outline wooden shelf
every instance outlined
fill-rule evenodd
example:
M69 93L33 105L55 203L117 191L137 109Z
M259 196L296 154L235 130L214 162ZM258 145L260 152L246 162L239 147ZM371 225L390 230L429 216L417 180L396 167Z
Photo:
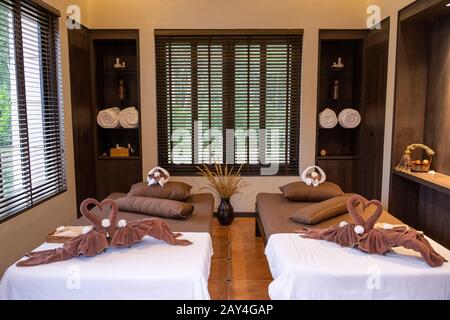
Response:
M121 127L117 128L104 128L99 125L98 126L99 128L103 130L139 130L139 127L133 128L125 128Z
M108 69L104 69L103 72L105 74L129 74L134 75L137 73L137 69L129 68L131 69L122 69L106 68Z
M326 156L324 157L320 156L316 158L320 161L323 160L357 160L361 157L357 156Z
M320 123L317 125L319 126L319 130L328 131L338 130L343 131L347 131L358 130L361 126L360 124L358 127L352 128L345 128L338 124L333 128L324 128L320 127Z
M353 75L354 71L353 70L349 71L350 70L346 70L344 71L321 71L321 74L326 75Z
M140 156L136 156L122 157L118 157L102 156L98 156L97 159L100 160L140 160L141 158Z
M409 173L398 171L394 171L394 173L409 180L414 182L425 186L434 190L450 195L450 176L439 173L434 174L413 172Z

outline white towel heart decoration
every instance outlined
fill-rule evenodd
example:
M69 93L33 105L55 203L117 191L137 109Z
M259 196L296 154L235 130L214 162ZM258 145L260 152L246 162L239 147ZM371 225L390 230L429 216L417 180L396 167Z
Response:
M157 166L150 170L147 176L148 185L150 186L155 184L159 184L163 188L164 184L168 182L170 178L170 176L169 172L165 169L161 167Z
M317 187L318 186L326 181L326 175L325 173L320 167L316 166L312 166L307 168L303 171L303 172L301 176L301 181L305 183L306 185L311 186ZM319 173L316 172L317 169Z

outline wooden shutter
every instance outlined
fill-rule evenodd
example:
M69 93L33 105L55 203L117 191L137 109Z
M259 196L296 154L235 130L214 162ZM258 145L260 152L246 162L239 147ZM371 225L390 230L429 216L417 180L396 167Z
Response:
M301 32L282 34L271 31L263 32L258 30L257 34L234 33L226 36L225 31L189 35L186 31L178 34L171 29L169 32L156 32L158 151L160 165L168 168L174 174L191 174L195 172L195 165L202 163L211 164L215 162L234 164L244 164L243 174L258 175L261 168L275 162L280 164L279 174L294 175L298 174L301 83L302 37ZM227 129L234 129L234 140L227 139ZM278 146L274 144L273 136L277 137Z
M58 27L58 16L56 12L40 5L38 1L0 0L0 106L0 219L16 214L66 190L63 119L61 95L60 46Z

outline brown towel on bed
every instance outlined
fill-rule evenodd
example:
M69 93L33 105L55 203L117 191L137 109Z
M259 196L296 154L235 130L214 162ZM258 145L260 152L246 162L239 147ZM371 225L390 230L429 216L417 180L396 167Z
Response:
M69 240L64 243L63 247L54 249L37 252L31 252L26 255L29 259L19 261L16 265L19 267L33 266L68 260L80 255L89 256L95 256L106 250L110 245L108 240L111 239L111 246L119 247L130 246L140 241L147 235L166 242L172 245L180 245L184 246L192 244L189 240L177 239L182 235L178 233L172 233L168 225L160 219L144 219L132 221L127 225L126 221L122 220L117 223L117 206L115 202L109 199L105 200L101 203L94 199L87 199L81 205L81 211L83 215L91 221L94 225L91 230L87 229L85 234ZM102 211L106 205L110 204L110 210L109 219L102 220L87 207L92 204Z
M348 200L347 207L355 224L345 224L339 227L335 227L324 229L303 229L298 232L303 233L302 237L309 239L324 240L336 243L345 247L354 247L371 254L384 254L391 250L391 248L401 246L419 252L428 265L434 267L441 266L447 260L435 251L431 245L421 233L404 227L400 227L389 229L378 229L374 228L376 222L382 214L383 208L380 202L375 200L369 201L360 196L353 196ZM356 205L362 202L364 210L374 204L378 209L366 222L358 210Z

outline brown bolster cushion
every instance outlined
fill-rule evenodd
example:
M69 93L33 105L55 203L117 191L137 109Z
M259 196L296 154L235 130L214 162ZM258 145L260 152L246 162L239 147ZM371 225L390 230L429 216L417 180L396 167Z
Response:
M281 187L280 188L281 191L286 198L291 201L302 202L319 202L327 200L336 197L342 196L345 194L339 186L335 184L330 182L326 182L321 184L317 187L312 186L308 186L302 182L294 182Z
M175 182L169 181L162 187L158 184L148 186L148 182L144 182L133 184L127 196L147 197L152 198L167 199L179 201L186 201L189 197L192 186L182 182Z
M131 212L139 213L152 216L165 218L176 219L187 219L188 216L192 214L193 210L193 206L187 203L176 201L168 199L163 199L144 197L128 196L126 197L117 199L116 201L120 210Z
M298 223L310 225L314 225L324 221L328 220L337 216L342 215L348 212L347 207L347 202L351 195L345 195L336 197L314 204L304 207L295 210L290 219Z

